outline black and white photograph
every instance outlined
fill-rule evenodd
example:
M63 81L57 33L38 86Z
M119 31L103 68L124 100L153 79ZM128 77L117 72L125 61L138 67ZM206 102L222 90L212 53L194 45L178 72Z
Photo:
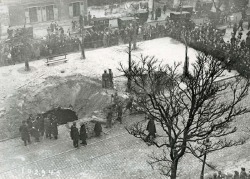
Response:
M0 179L250 179L250 4L250 0L0 0Z

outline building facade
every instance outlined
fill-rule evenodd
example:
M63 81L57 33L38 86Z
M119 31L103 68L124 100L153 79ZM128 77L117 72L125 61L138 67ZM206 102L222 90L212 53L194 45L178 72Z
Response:
M9 12L9 18L10 26L14 26L28 24L32 24L37 23L54 21L72 19L80 16L81 15L85 16L88 12L87 11L88 4L87 6L87 0L2 0L4 5L8 6Z

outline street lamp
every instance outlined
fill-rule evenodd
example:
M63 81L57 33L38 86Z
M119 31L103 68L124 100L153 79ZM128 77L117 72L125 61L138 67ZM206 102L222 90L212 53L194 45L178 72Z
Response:
M152 9L151 20L154 20L154 14L155 12L154 11L155 7L154 0L152 0Z
M203 147L204 147L201 151L202 154L204 154L203 162L202 167L200 178L200 179L204 179L204 172L206 161L208 150L211 146L211 142L209 138L208 138L204 140L203 143Z

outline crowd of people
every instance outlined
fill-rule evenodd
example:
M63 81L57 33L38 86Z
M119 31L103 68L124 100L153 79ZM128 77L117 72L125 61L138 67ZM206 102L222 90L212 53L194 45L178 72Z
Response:
M156 23L156 25L145 24L144 26L136 26L136 36L133 37L139 40L148 40L168 36L173 38L184 43L188 43L189 46L199 51L201 51L214 56L225 63L229 68L233 67L236 59L240 59L242 63L238 63L239 67L246 66L247 59L249 58L250 38L250 31L247 35L247 39L242 39L242 19L239 23L239 26L235 23L233 29L232 37L230 41L225 41L223 37L223 33L212 24L210 23L197 26L191 21L175 21L167 19L165 24L160 24ZM91 29L86 31L86 34L84 40L84 48L91 48L106 47L116 45L121 41L124 43L128 43L129 39L129 32L132 26L128 26L121 29L98 31ZM75 51L79 51L79 44L81 41L78 37L72 36L63 36L64 38L54 34L50 35L48 47L55 53L59 53L55 48L61 49L61 51ZM61 31L61 35L64 33Z
M46 137L47 138L52 139L52 135L54 139L58 139L58 122L55 116L53 115L49 115L45 117L41 115L39 115L35 117L31 115L30 115L28 119L23 121L22 120L22 124L19 129L19 130L21 134L21 138L24 142L25 147L28 144L26 143L31 143L31 137L35 137L34 138L36 142L40 142L40 138L42 137Z
M218 173L214 173L213 176L208 176L207 179L250 179L250 170L248 174L246 171L246 168L242 167L240 172L236 170L235 172L234 170L234 174L223 174L220 170Z

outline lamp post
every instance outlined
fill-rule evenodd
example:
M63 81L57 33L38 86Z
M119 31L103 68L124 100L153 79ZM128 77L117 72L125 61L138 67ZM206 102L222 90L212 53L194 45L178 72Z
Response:
M135 30L133 25L131 25L129 29L129 40L128 55L128 64L129 68L128 70L129 72L127 86L127 91L130 92L131 90L132 81L131 79L132 63L132 49L133 51L132 47L132 43L134 35L134 30Z
M152 0L152 9L151 20L154 20L154 16L155 10L154 11L155 7L154 0Z
M206 148L202 149L202 151L200 152L204 153L203 163L202 164L202 168L200 176L200 179L204 179L204 172L206 161L208 149L211 147L211 142L209 138L207 138L207 139L203 141L203 146Z
M80 58L85 59L86 59L85 55L84 38L85 33L83 32L85 32L84 29L84 24L82 15L80 15L79 19L80 29L81 39L82 37L81 42L81 47L82 57Z

